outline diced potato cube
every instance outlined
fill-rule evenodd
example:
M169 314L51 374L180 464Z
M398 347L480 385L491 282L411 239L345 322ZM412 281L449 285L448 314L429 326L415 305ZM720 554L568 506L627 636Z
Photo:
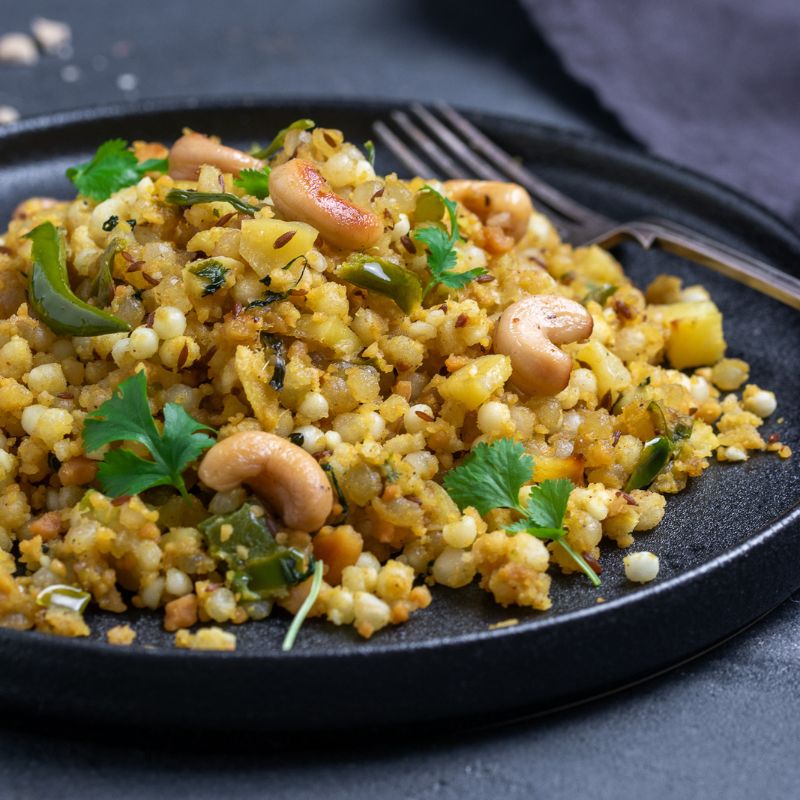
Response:
M588 247L577 248L573 254L573 269L582 277L597 283L605 283L619 286L627 282L620 264L605 250L595 245Z
M251 219L242 222L239 246L239 253L252 267L261 279L265 277L271 270L282 267L294 259L307 253L312 247L318 236L318 231L311 226L301 222L290 222L274 219Z
M579 349L575 354L575 358L589 366L596 378L598 387L598 397L602 398L609 392L615 395L621 392L630 385L632 379L628 370L619 358L598 341L590 341Z
M457 401L469 410L475 410L480 406L510 378L512 371L510 357L503 355L487 355L479 358L458 370L446 379L437 389L443 398Z
M298 320L296 330L302 338L315 341L331 349L341 358L353 358L363 347L358 337L343 320L337 317L316 314L312 315L304 315Z
M696 302L684 302L652 307L660 312L669 329L666 347L666 354L672 366L677 369L714 364L725 355L726 344L723 333L722 314L712 301L698 301Z
M578 456L558 457L537 455L534 459L534 467L533 482L540 483L548 479L569 478L575 485L582 486L584 482L584 459Z

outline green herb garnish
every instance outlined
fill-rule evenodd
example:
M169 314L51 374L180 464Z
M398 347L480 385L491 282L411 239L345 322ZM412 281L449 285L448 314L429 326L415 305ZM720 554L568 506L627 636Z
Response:
M285 300L290 297L292 292L299 284L302 279L308 264L305 255L298 255L280 269L284 271L289 269L294 262L300 259L304 260L303 266L297 279L288 290L281 292L276 292L268 289L263 297L249 302L247 308L261 307L268 306L276 302ZM271 277L267 275L259 281L266 286L269 287L271 283Z
M154 458L151 462L124 448L109 450L100 465L97 475L103 491L107 496L134 495L154 486L171 485L177 488L184 497L188 497L182 474L188 465L214 444L214 439L202 432L214 430L197 422L179 404L169 403L164 406L163 432L159 433L147 402L147 382L144 372L139 372L119 385L118 392L85 418L83 436L86 452L92 452L112 442L134 441L143 444Z
M367 158L371 166L374 168L375 160L375 146L372 140L365 141L363 146L367 156Z
M232 193L222 192L199 192L192 190L185 190L173 189L167 194L165 199L167 203L179 206L191 206L204 203L221 202L228 203L241 213L254 216L261 208L248 203Z
M135 184L148 172L166 172L168 168L167 159L149 159L140 163L132 151L128 149L128 142L122 139L113 139L105 142L99 147L90 161L67 169L66 174L81 194L98 201L105 200L118 190Z
M342 509L342 513L339 519L330 524L337 525L343 524L347 519L349 512L349 504L340 485L334 469L330 463L325 463L320 466L327 473L333 488L337 496L337 500Z
M274 363L273 374L270 380L269 385L277 391L282 390L284 382L286 362L285 359L285 346L282 338L276 335L265 331L260 331L260 340L265 348L269 347L273 351L274 357Z
M295 616L285 637L282 646L282 650L286 652L292 649L298 633L305 619L312 608L318 597L322 582L324 564L321 560L317 560L314 566L312 582L309 593Z
M90 286L90 297L95 300L102 306L110 305L114 293L113 270L114 256L125 248L125 240L118 238L113 238L107 245L99 259L97 271Z
M506 438L488 444L480 442L461 465L449 471L444 478L444 486L461 510L472 505L482 516L496 508L507 508L518 512L523 517L505 529L511 534L523 532L541 539L557 542L570 556L595 586L600 586L600 579L582 556L575 551L567 541L563 521L573 483L567 479L548 479L533 487L526 507L519 502L519 493L523 486L531 480L534 470L534 459L525 452L522 444Z
M262 200L269 196L269 183L270 167L265 167L262 169L242 169L238 177L233 180L234 186L241 188L248 194L256 197Z
M478 277L487 273L486 269L479 267L463 272L456 272L452 269L458 260L454 244L460 239L456 211L456 203L446 198L430 186L425 186L422 192L429 192L441 201L447 211L450 223L450 234L438 225L423 226L414 232L413 238L424 243L428 248L427 264L432 278L424 288L423 299L437 283L455 289L462 288Z
M191 269L190 272L200 278L205 280L202 296L202 298L215 293L224 286L226 279L226 275L230 270L222 265L219 261L213 259L205 261L201 265Z
M292 130L308 130L315 127L315 122L310 119L299 119L279 131L269 145L264 148L255 148L250 151L251 155L259 159L268 159L283 147L287 133Z

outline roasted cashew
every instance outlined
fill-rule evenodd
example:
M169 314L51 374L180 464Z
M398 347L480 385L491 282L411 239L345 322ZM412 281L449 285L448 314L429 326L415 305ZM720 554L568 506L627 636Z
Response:
M462 204L480 218L486 226L498 226L517 242L525 235L533 210L532 202L528 193L523 187L515 183L492 181L458 179L446 181L444 185L445 193Z
M272 169L270 176L270 195L276 209L285 219L305 222L317 229L325 240L342 249L349 250L363 250L372 246L383 233L383 224L375 214L364 210L336 194L314 165L306 160L296 158Z
M328 478L313 456L298 446L279 436L261 431L242 431L219 441L206 453L199 467L199 479L214 491L230 491L245 482L278 513L289 528L309 532L315 531L323 526L333 507L333 495Z
M207 163L214 166L224 173L231 173L237 176L241 170L246 168L259 169L263 168L263 162L240 150L223 145L204 135L194 132L190 132L185 134L175 142L169 152L169 175L175 180L196 180L201 166Z
M494 339L494 352L510 356L512 368L512 382L529 395L552 396L563 390L568 384L573 361L572 357L561 350L558 345L579 341L589 337L593 329L593 319L587 310L577 302L557 295L529 295L508 307L499 320Z

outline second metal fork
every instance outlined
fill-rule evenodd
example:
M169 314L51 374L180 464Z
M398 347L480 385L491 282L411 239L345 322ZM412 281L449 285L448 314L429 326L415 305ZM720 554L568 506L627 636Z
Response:
M399 110L390 114L394 129L379 120L373 125L377 137L413 173L420 176L449 178L474 177L489 180L513 181L525 187L534 201L550 215L565 240L576 246L595 244L608 248L626 239L633 239L646 249L655 245L702 264L800 310L800 280L763 261L675 222L658 217L643 217L628 221L614 220L575 201L540 179L498 146L463 116L446 104L440 103L434 106L436 113L419 104L412 105L407 113Z

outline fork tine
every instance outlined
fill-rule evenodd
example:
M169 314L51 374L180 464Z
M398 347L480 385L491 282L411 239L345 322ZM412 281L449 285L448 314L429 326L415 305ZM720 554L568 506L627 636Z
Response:
M507 175L530 191L534 198L546 204L553 210L575 223L583 223L592 219L599 219L600 215L565 196L553 187L537 178L508 154L489 139L470 122L446 103L440 102L434 105L442 115L466 140L471 147L487 158Z
M413 153L405 144L386 124L380 121L375 121L372 127L377 137L413 175L436 177L436 173L428 164Z
M417 102L410 107L412 112L445 146L479 177L489 180L497 180L502 177L495 168L479 157L444 125L426 108Z
M436 143L411 120L405 112L399 111L393 111L390 116L397 125L429 159L438 169L441 175L448 178L464 177L464 170L457 165Z

